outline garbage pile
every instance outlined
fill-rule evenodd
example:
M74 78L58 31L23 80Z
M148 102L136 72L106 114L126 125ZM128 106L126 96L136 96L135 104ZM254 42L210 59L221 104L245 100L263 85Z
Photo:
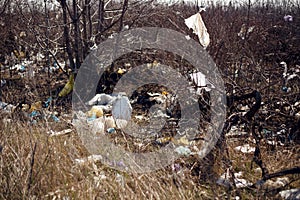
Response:
M128 97L123 94L107 94L101 93L103 94L98 94L94 96L91 100L85 104L92 107L86 112L78 111L74 120L73 119L73 124L77 125L83 121L86 122L90 126L93 133L97 133L104 134L105 132L110 133L114 133L116 128L122 129L126 126L128 122L131 118L132 108Z
M57 117L58 113L56 112L52 112L48 109L52 101L52 97L49 97L47 100L43 101L37 101L30 104L28 103L22 103L22 102L17 105L14 105L3 102L0 101L0 112L2 112L8 114L12 114L12 113L20 111L21 112L23 117L31 124L35 124L40 121L46 120L47 121L59 122L61 120Z

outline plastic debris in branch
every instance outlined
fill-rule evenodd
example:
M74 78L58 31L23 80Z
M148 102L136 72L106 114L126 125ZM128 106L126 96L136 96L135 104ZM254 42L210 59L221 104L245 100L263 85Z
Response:
M211 91L211 88L215 88L214 85L209 82L204 74L200 72L195 72L197 73L193 73L189 75L192 81L196 84L197 90L196 89L196 94L201 94L201 90L203 89L208 92Z
M296 78L300 79L300 67L296 65L296 67L289 69L288 70L288 66L286 62L282 61L281 63L280 61L280 65L283 69L283 75L282 73L283 78L283 82L284 82L282 87L282 91L286 92L290 92L291 90L291 88L289 87L287 87L289 81L290 81Z
M292 22L293 21L293 17L290 15L286 15L283 17L284 21L288 22Z
M243 41L250 33L254 31L255 26L251 26L247 28L246 25L247 24L243 24L241 28L239 33L238 34L239 37L242 38Z
M204 50L208 46L210 42L210 38L209 34L200 14L201 11L193 15L186 19L185 18L185 23L188 28L193 30L193 34L194 33L198 36L200 44L204 47Z
M4 102L0 101L0 112L2 110L6 112L10 113L14 111L15 107L14 105L8 104Z
M46 101L42 102L43 109L44 108L48 108L50 105L52 101L52 97L49 97Z
M5 86L6 84L6 80L5 79L1 79L1 87Z

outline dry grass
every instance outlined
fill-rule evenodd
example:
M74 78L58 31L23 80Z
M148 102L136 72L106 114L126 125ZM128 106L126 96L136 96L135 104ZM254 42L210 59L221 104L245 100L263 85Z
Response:
M238 194L244 199L258 199L269 196L271 200L274 194L267 189L263 190L249 188L233 190L228 190L215 184L213 180L206 182L200 182L198 177L193 174L191 163L198 164L202 161L192 158L182 158L177 161L181 166L179 172L172 170L171 166L152 173L142 174L127 174L107 167L99 162L89 162L82 164L75 163L75 158L82 158L89 155L82 145L80 140L75 132L65 136L55 137L49 137L47 128L41 126L44 124L34 126L28 125L21 122L13 122L5 125L1 123L2 134L1 135L1 143L3 149L0 155L0 171L1 175L0 184L0 199L52 199L55 197L60 199L68 197L72 199L214 199L218 198L221 199ZM276 151L271 152L263 147L263 158L271 172L281 169L299 165L299 145L292 148L281 148ZM260 179L261 174L255 171L256 165L251 169L252 154L242 154L233 149L238 143L245 143L242 141L237 142L229 142L229 151L235 172L244 171L243 177L250 181L254 182ZM218 175L225 172L220 160L215 163L214 169ZM299 175L289 176L290 180L299 180L291 184L292 187L300 187ZM50 128L61 128L55 125Z

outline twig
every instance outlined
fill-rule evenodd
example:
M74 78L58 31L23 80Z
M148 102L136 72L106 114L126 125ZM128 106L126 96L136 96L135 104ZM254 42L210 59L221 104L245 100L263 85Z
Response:
M251 169L252 167L253 162L254 162L261 168L262 172L262 177L264 177L268 174L269 174L268 170L265 164L263 163L261 155L260 144L260 139L256 133L255 130L255 125L252 125L252 133L255 139L256 143L256 145L253 158L251 165Z
M29 193L31 187L32 181L32 176L33 172L34 160L35 162L34 158L36 151L36 146L37 142L35 142L32 152L30 166L29 177L27 185L27 193Z
M286 169L270 174L265 175L262 180L266 181L266 180L274 178L283 176L293 174L300 174L300 167L293 167L295 168Z

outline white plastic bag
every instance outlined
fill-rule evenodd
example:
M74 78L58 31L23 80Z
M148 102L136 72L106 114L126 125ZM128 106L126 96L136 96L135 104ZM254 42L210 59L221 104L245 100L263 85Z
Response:
M198 36L200 44L204 47L204 49L208 46L210 42L210 38L205 25L199 12L195 14L186 19L185 18L185 23L188 28L193 30L193 34L194 33Z
M119 97L118 97L113 106L112 111L112 115L115 120L117 127L122 129L126 127L128 122L131 119L132 107L128 98L129 97L123 96Z

